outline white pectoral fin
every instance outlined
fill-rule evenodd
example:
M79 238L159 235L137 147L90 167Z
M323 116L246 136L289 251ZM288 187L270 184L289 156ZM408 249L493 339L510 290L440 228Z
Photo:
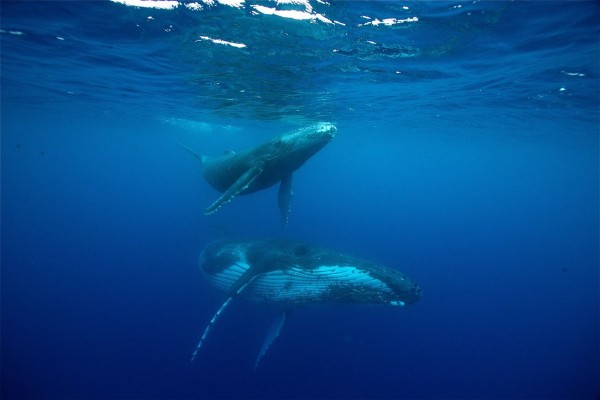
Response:
M209 323L206 327L201 338L198 343L195 349L191 358L191 363L195 360L197 356L199 351L207 337L212 327L213 327L217 320L229 304L233 298L240 294L254 279L256 276L249 279L229 296L226 300L220 307L211 319Z
M284 325L288 315L289 311L285 310L286 311L281 312L271 325L264 340L256 360L254 368L256 370L261 360L266 353L269 348L279 335Z
M214 325L219 317L232 300L233 296L230 296L221 306L212 318L209 323L206 327L201 338L196 347L191 358L192 363L196 358L199 351L207 337L211 329Z
M278 194L278 204L280 211L281 223L284 228L287 225L290 211L291 200L293 196L292 187L292 173L288 173L281 181Z
M223 195L219 198L205 210L205 214L208 215L214 213L222 206L230 202L239 194L247 188L263 172L262 164L253 166L243 174L225 191Z

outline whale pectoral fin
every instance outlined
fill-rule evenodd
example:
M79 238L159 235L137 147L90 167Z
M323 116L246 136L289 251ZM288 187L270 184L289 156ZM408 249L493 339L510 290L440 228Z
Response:
M278 203L280 211L281 223L283 227L287 226L290 210L290 205L293 194L292 189L292 175L293 174L289 173L282 179L280 184L278 196Z
M222 206L230 202L239 194L247 188L263 171L262 164L252 167L238 178L224 193L224 194L220 197L204 211L206 215L214 213Z
M214 315L205 329L202 336L197 345L193 353L190 361L193 362L197 357L199 351L207 337L211 329L214 325L219 317L233 299L237 296L253 281L256 276L254 276L246 280L244 284L240 285L236 290L232 292L226 300L220 307Z
M274 320L270 327L264 340L256 360L254 368L256 370L260 361L274 341L278 337L287 318L289 311L285 310Z

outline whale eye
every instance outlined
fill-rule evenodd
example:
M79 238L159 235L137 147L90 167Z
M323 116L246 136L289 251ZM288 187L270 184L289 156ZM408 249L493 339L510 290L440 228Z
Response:
M309 250L309 248L308 246L300 245L301 246L297 246L294 250L294 255L298 257L304 256L308 254Z

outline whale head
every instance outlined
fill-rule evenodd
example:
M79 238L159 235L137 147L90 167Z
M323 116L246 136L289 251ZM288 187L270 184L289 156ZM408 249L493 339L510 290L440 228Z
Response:
M331 123L324 123L322 122L284 134L273 140L273 146L279 155L284 155L289 159L301 164L310 158L335 138L337 128Z

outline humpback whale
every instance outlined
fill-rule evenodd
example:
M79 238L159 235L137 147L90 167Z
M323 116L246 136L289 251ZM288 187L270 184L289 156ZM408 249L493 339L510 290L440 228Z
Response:
M227 298L207 325L192 357L192 361L196 358L200 349L218 318L235 297L244 297L254 302L278 304L285 310L274 322L267 335L256 360L255 367L279 334L285 322L288 310L296 306L312 304L380 304L392 306L403 306L415 303L419 300L421 293L420 287L399 271L368 261L327 249L323 249L301 242L277 240L261 240L257 241L223 241L210 243L200 255L199 264L203 273L210 283L227 293Z
M205 214L212 214L239 195L254 193L280 183L278 201L281 219L283 226L287 224L292 193L292 173L301 166L335 137L336 127L330 123L319 123L278 136L267 142L254 148L239 152L228 151L219 156L209 156L199 155L188 147L183 146L202 162L204 179L215 189L223 194L205 210Z

